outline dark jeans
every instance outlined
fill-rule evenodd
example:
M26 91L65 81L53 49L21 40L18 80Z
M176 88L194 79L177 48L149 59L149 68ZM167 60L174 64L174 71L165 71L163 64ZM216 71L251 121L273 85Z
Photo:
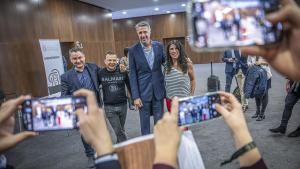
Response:
M163 113L163 99L159 100L157 100L153 99L152 101L148 102L142 101L143 105L140 109L139 111L140 119L141 130L141 134L144 135L150 134L150 114L153 114L154 120L154 125L162 117Z
M292 112L294 106L300 98L297 94L290 92L289 92L286 97L285 100L285 107L282 115L281 126L286 128L288 124L288 122L291 116Z
M81 137L82 141L85 151L85 153L88 158L93 157L94 157L94 154L95 152L91 146L92 145L90 145L87 143L86 142L82 136Z
M123 141L127 140L127 138L124 127L125 125L126 118L127 114L127 103L123 103L125 104L111 105L105 105L104 107L106 115L116 135L118 143Z
M234 77L234 73L230 73L226 72L226 80L225 91L230 93L231 86L233 77Z
M255 101L257 109L256 114L261 115L259 116L263 116L265 112L268 102L268 88L264 96L260 97L255 97Z
M255 100L257 109L256 113L261 116L263 116L265 112L266 108L268 104L268 92L271 87L271 79L268 79L267 84L267 89L265 95L260 97L255 97ZM262 106L261 108L260 110L260 106Z

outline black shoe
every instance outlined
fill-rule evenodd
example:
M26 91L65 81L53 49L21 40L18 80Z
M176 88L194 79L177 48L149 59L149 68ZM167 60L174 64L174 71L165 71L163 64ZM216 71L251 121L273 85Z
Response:
M258 116L258 114L256 114L251 117L252 118L257 118Z
M299 137L300 135L300 128L297 128L297 129L289 134L288 135L287 137Z
M285 134L286 130L286 127L280 126L279 127L271 129L268 130L273 133L278 133Z
M255 120L257 121L261 121L265 119L265 115L260 116L262 115L258 116L259 117Z

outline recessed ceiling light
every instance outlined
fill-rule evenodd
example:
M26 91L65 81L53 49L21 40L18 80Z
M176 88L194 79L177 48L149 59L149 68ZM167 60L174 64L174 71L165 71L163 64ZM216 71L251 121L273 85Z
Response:
M171 13L171 11L166 11L166 13Z
M106 12L105 17L110 18L112 17L112 13L107 13Z
M122 14L125 15L128 13L125 11L123 11Z
M159 11L159 8L157 7L153 9L156 11Z
M153 0L154 2L158 2L158 0Z
M182 3L181 6L184 7L187 5L184 3Z

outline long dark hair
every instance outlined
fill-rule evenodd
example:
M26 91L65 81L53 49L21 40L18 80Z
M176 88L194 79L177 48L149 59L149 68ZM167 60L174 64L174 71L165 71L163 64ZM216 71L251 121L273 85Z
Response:
M166 73L168 73L170 72L173 65L173 62L169 52L169 49L172 44L175 45L176 49L178 49L179 53L178 62L178 64L181 69L183 73L187 73L188 66L187 63L187 58L183 47L179 40L173 40L169 42L166 49L167 56L166 63L166 68L165 66Z

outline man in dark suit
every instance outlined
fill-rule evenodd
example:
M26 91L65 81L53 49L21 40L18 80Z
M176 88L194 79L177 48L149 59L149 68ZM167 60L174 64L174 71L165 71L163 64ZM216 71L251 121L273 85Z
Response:
M150 133L150 115L153 114L155 123L162 117L163 111L163 101L165 94L164 77L162 71L162 66L165 61L165 57L163 48L162 44L156 41L152 41L150 38L151 30L150 26L147 22L143 21L135 25L136 31L140 41L129 49L129 67L130 71L129 76L131 88L132 96L134 100L134 104L137 109L139 109L140 114L141 134L145 135Z
M231 84L232 84L232 80L234 76L240 69L244 74L245 75L247 71L247 57L242 57L240 51L238 50L226 50L224 53L222 61L226 63L225 69L226 79L225 91L228 92L230 92Z
M97 76L97 72L101 70L100 69L96 64L90 63L86 63L85 60L85 56L83 52L80 48L76 47L73 48L69 50L70 60L73 65L73 68L68 71L61 76L61 94L62 96L71 95L77 90L83 88L88 89L95 92L96 97L98 105L98 106L102 107L102 102L100 93L99 88L99 81ZM84 139L82 137L82 141L85 149L86 156L88 157L88 166L90 167L94 167L93 160L94 155L94 151L90 145L86 143Z

